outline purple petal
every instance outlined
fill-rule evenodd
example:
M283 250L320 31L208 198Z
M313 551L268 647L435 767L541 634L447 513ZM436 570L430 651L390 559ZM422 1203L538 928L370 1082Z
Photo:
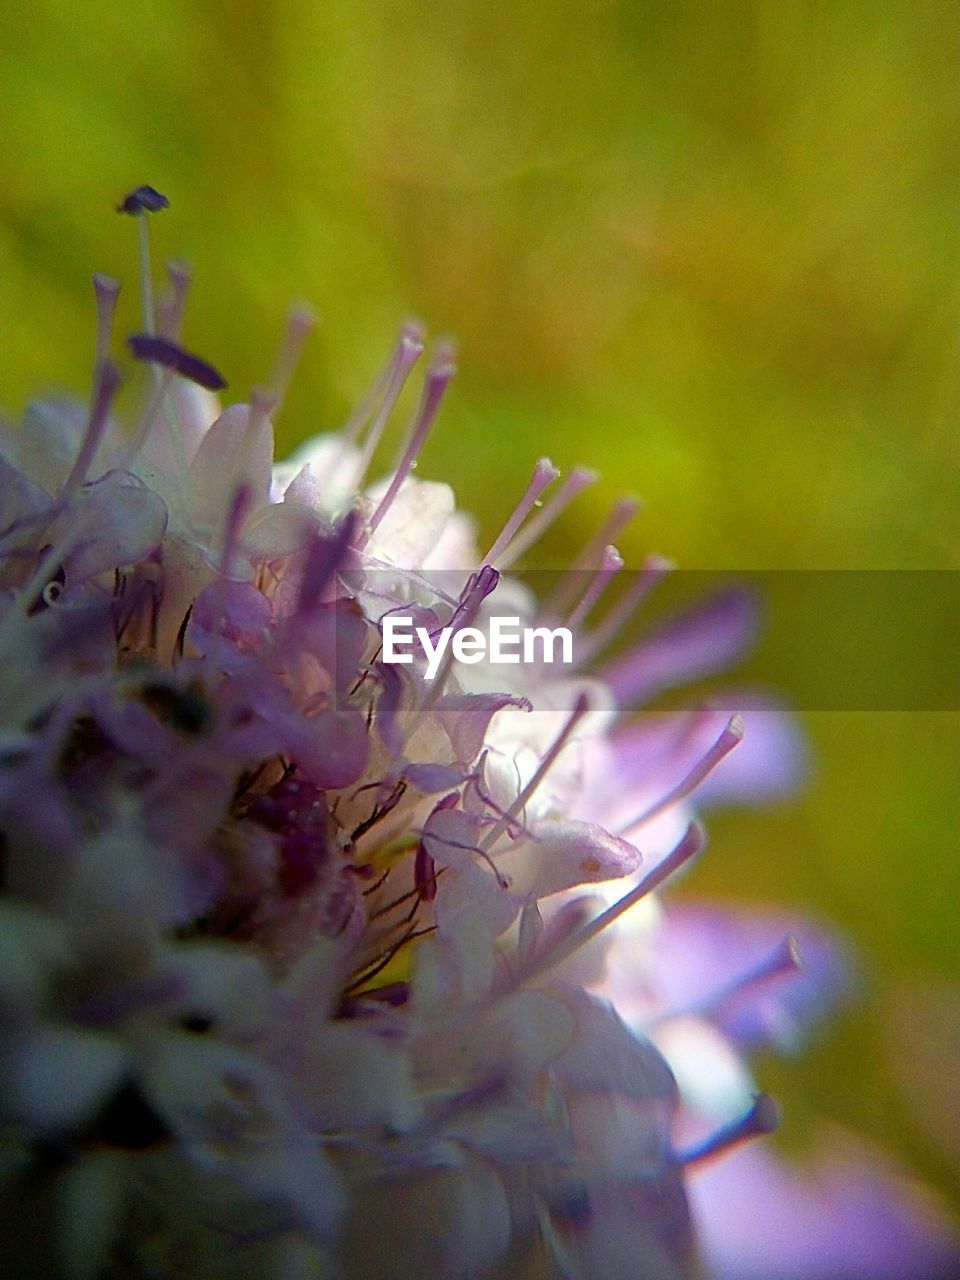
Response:
M428 794L436 793L460 786L466 779L466 775L458 768L437 763L425 762L409 764L404 767L403 775L411 785Z
M723 1031L745 1049L771 1044L787 1051L796 1049L807 1031L835 1011L836 1006L849 996L853 983L849 959L837 940L808 924L777 913L737 913L707 906L672 907L657 927L654 943L657 957L657 1002L661 1013L692 1010L707 1012ZM800 971L783 973L767 982L755 981L740 990L736 985L767 963L789 936L797 940L801 963ZM629 987L628 974L615 979L618 986Z
M202 652L206 652L208 637L221 637L235 643L247 652L257 649L267 637L272 617L270 604L266 597L251 584L218 579L204 588L195 601L190 622L190 637Z
M305 776L322 788L337 788L345 786L357 779L366 766L369 745L366 721L357 709L347 708L342 710L329 710L306 721L306 729L296 735L292 753Z
M823 1144L804 1172L779 1161L767 1143L752 1143L692 1176L687 1187L704 1255L713 1280L905 1280L951 1280L960 1270L960 1242L936 1204L874 1151L843 1139Z
M664 690L722 671L743 656L755 639L758 625L757 601L752 593L742 588L733 588L721 592L670 619L629 654L613 663L603 676L612 687L618 702L624 709L639 706Z
M695 791L696 805L763 804L780 798L800 788L810 772L809 752L802 730L794 717L776 701L754 691L724 692L710 699L709 707L697 712L695 729L689 712L650 717L615 734L612 741L615 755L615 776L597 779L599 785L609 788L612 795L628 793L682 776L698 756L715 740L732 713L740 714L744 726L743 741L713 769Z

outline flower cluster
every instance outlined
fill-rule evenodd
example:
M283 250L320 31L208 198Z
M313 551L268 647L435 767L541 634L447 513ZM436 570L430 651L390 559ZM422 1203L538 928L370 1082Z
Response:
M169 297L145 301L144 331L129 346L150 371L148 400L132 433L122 432L112 411L119 375L109 356L116 283L98 277L99 351L90 408L45 400L0 436L0 1144L0 1204L7 1275L90 1277L340 1277L389 1280L514 1275L673 1280L694 1274L700 1250L717 1276L886 1275L892 1256L918 1276L948 1274L950 1242L884 1175L857 1173L820 1192L763 1166L749 1205L734 1208L711 1159L773 1127L772 1103L755 1089L740 1050L795 1039L842 985L842 956L826 937L801 933L777 920L662 911L653 892L704 844L690 797L738 799L788 786L801 752L789 721L771 706L746 706L743 720L724 705L625 727L624 715L656 689L727 662L751 631L750 602L730 593L676 620L598 680L585 670L667 569L654 559L601 619L586 626L620 561L610 542L632 512L622 503L545 605L503 575L592 478L576 470L540 505L557 472L544 460L486 555L447 487L411 475L454 368L450 346L436 347L398 464L380 484L365 477L424 339L408 325L355 421L274 468L272 423L310 319L294 313L274 385L220 412L221 377L179 341L187 276L173 267ZM487 627L494 608L531 620L565 618L580 635L577 669L439 665L384 663L383 618L399 610L429 630ZM121 206L142 219L166 203L147 187ZM809 1233L829 1207L838 1229Z

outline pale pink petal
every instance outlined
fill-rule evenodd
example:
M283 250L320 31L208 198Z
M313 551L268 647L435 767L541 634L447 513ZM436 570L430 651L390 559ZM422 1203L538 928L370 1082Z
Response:
M960 1271L960 1242L938 1205L877 1152L852 1140L835 1138L822 1144L802 1167L778 1161L769 1142L752 1142L690 1177L689 1194L705 1260L713 1280L879 1280L952 1280Z

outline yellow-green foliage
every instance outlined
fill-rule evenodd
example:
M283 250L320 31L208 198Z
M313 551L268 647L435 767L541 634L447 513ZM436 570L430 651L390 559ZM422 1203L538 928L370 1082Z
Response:
M623 487L642 493L649 506L622 549L634 559L651 547L694 567L958 567L960 556L958 389L960 362L958 7L943 0L650 0L82 0L7 0L0 10L0 321L3 400L17 410L31 389L85 388L93 343L91 269L98 267L128 280L121 322L136 325L134 229L111 208L130 187L149 181L171 196L172 209L153 220L158 252L186 256L198 270L185 338L224 371L238 394L267 374L288 301L306 295L324 316L280 426L285 445L339 421L409 311L461 339L463 373L420 472L451 479L491 533L536 454L597 465L606 474L547 547L558 564ZM898 1141L922 1170L950 1185L945 1157L913 1129L881 1053L889 983L956 976L958 714L820 714L809 717L821 775L811 795L780 811L724 818L690 889L811 908L847 928L862 947L871 1000L807 1062L775 1081L797 1126L815 1109ZM919 661L957 662L954 637ZM896 615L887 620L892 655L901 654Z

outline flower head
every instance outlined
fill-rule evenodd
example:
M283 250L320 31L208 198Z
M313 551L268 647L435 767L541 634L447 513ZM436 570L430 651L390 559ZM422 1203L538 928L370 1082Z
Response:
M398 464L380 483L366 478L377 445L425 341L407 325L355 423L274 467L272 423L310 318L294 313L275 385L221 411L212 394L224 380L178 338L187 277L174 266L168 299L146 297L144 330L129 346L151 372L146 408L130 433L112 416L118 373L108 356L115 286L97 279L101 331L91 407L42 402L0 437L0 826L3 856L0 1093L4 1125L3 1212L36 1223L15 1264L25 1273L69 1275L440 1277L519 1274L670 1278L691 1275L696 1259L686 1173L774 1124L735 1048L750 1037L790 1037L840 967L831 949L799 997L778 996L776 983L798 967L787 925L759 960L735 933L712 990L704 990L703 923L664 916L651 895L704 844L690 798L708 779L735 792L764 770L728 771L744 722L725 708L635 729L618 728L623 707L671 681L727 661L751 628L752 602L733 594L679 620L600 680L585 669L667 568L655 560L601 621L587 625L621 561L611 542L630 509L622 504L545 606L503 573L592 478L577 470L537 509L557 471L543 459L486 556L447 486L412 477L454 367L450 345L436 346ZM402 611L430 638L487 631L504 611L534 625L565 619L578 629L577 665L561 676L545 661L502 667L439 656L431 678L421 654L398 665L384 659L384 620ZM796 748L781 714L747 707L747 726ZM120 206L141 220L167 203L144 187Z

